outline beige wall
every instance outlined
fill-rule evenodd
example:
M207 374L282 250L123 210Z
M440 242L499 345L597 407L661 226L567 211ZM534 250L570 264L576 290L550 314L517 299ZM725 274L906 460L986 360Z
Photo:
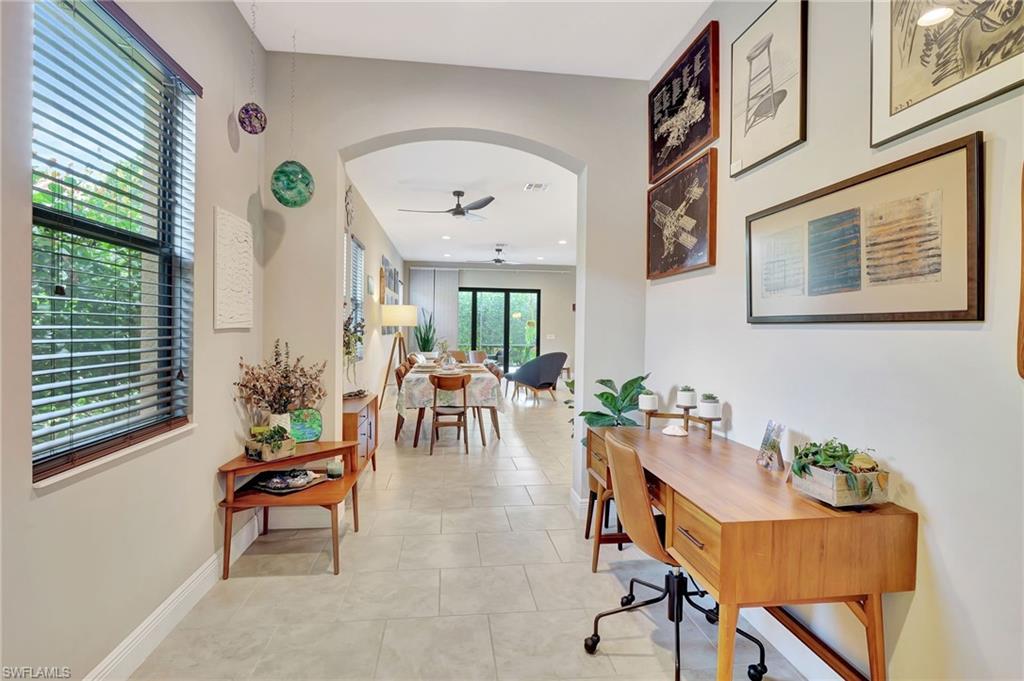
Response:
M738 179L729 179L730 44L768 4L716 2L696 30L712 17L721 21L721 123L718 208L718 264L715 268L650 284L647 293L646 354L651 386L666 397L682 380L720 395L731 407L730 437L756 448L768 419L777 419L810 438L837 436L853 444L875 448L880 459L898 475L895 500L921 513L917 592L885 597L886 643L893 679L1021 679L1022 602L1022 384L1013 367L1020 251L1020 173L1024 150L1024 106L1020 89L876 150L869 149L869 2L814 2L810 4L807 143ZM744 217L750 213L977 130L985 132L986 321L974 323L751 325L745 323ZM839 605L798 609L819 634L866 668L863 632L851 614ZM665 69L692 38L691 34L665 59ZM810 666L811 677L830 678L819 666Z
M575 338L575 314L572 308L575 301L575 268L569 267L547 270L510 270L477 268L460 270L460 286L471 287L488 287L518 289L539 289L541 293L541 310L540 331L541 353L564 352L568 355L567 366L572 366Z
M258 179L266 173L262 138L240 133L232 115L248 95L250 34L235 6L229 3L121 3L128 13L206 88L198 105L193 403L194 429L62 483L39 489L32 486L30 455L30 210L31 4L2 2L2 125L1 136L3 172L0 242L0 286L3 315L0 330L0 448L2 479L3 558L2 569L3 665L70 665L75 678L87 673L219 548L223 525L216 504L223 494L216 468L238 451L243 428L231 400L239 357L257 361L262 351L262 266L256 265L257 321L252 331L212 332L212 217L215 204L247 218L255 225L258 261L263 247ZM264 54L259 48L257 81L262 94Z
M420 139L471 139L508 144L546 157L580 174L576 296L577 314L575 365L581 384L602 377L625 377L639 373L643 364L643 227L646 156L645 117L646 86L644 82L299 54L296 63L296 136L292 144L284 127L269 127L267 145L268 164L273 166L292 154L309 167L317 182L317 196L303 208L286 210L273 206L267 211L266 338L289 335L295 348L310 357L330 357L335 384L325 410L325 432L336 432L338 400L343 388L339 363L344 272L339 268L344 220L344 161L374 150L380 137L395 143ZM291 54L272 53L268 56L269 110L286 110L290 95ZM581 454L574 459L576 491L586 497ZM591 397L579 400L579 408L594 407Z
M374 281L374 296L366 295L366 329L364 337L364 358L356 364L357 385L345 388L349 390L360 387L372 392L379 392L381 387L390 352L395 336L391 334L385 335L381 333L381 305L384 301L384 294L380 286L381 256L387 257L393 267L404 273L404 262L357 188L353 187L352 195L355 214L353 223L349 227L350 232L366 249L365 271Z

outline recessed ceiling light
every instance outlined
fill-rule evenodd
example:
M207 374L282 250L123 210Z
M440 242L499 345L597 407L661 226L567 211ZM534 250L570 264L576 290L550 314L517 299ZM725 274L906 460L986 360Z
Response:
M544 192L548 190L549 186L547 183L527 183L523 188L523 192Z
M536 259L539 260L544 260L544 257L542 256L537 256Z
M444 253L446 254L443 254L443 257L447 258L452 256L448 253Z
M917 21L918 26L926 27L933 26L941 23L953 16L954 10L950 7L937 7L922 13Z
M567 240L563 239L556 242L560 245L565 245L567 244Z
M441 238L444 240L450 240L451 238L451 236L447 235L443 235Z

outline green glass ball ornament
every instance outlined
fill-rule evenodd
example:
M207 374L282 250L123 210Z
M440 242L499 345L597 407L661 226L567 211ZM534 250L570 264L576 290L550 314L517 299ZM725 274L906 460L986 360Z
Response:
M286 207L294 208L303 206L311 200L315 190L314 178L308 169L298 161L286 160L276 167L272 175L271 190L277 201Z

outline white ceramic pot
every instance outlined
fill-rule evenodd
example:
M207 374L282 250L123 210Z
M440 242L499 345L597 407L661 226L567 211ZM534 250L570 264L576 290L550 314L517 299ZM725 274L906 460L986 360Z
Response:
M697 407L697 395L696 391L682 391L678 393L677 400L677 406L682 407Z
M722 406L721 402L709 402L701 400L698 405L698 416L705 418L721 418L722 414Z
M639 397L639 409L642 411L655 411L658 409L659 401L658 396L654 394L641 394Z
M273 428L276 426L282 426L289 434L291 431L291 418L290 413L285 413L283 414L271 414L268 421L268 427Z

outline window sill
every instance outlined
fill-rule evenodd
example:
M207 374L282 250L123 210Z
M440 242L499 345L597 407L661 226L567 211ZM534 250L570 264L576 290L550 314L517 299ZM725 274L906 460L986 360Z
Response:
M96 470L110 465L124 458L133 456L179 438L189 435L197 426L191 420L188 424L167 432L156 435L144 441L125 448L103 457L31 484L32 488L40 490L61 486L75 478L86 476Z

